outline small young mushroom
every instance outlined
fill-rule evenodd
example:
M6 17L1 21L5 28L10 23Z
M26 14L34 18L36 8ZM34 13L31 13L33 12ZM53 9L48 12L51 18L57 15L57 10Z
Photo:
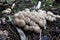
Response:
M19 18L14 18L14 24L20 26L20 27L25 26L25 21L23 20L17 19Z
M34 26L33 28L34 32L39 33L40 33L40 27L38 26Z
M19 20L20 19L24 19L25 18L23 14L22 13L18 15Z
M33 31L33 27L35 26L30 26L29 29L31 31Z
M46 19L50 21L55 21L56 19L56 15L55 15L51 12L48 11L47 14Z
M15 13L17 14L14 14L14 17L18 17L19 13Z
M3 33L7 38L8 35L8 31L6 30L4 30Z
M0 35L3 35L3 31L0 30Z
M25 25L26 24L24 20L19 20L18 25L20 27L24 27Z
M30 21L29 25L32 26L38 26L34 21Z
M7 10L2 11L2 13L8 13L6 14L11 13L11 9L9 8L5 9Z
M27 24L24 28L24 30L28 31L29 30L29 26Z
M13 19L14 24L17 25L19 23L20 19L18 19L17 17Z
M30 21L30 18L29 17L25 17L24 20L28 25Z

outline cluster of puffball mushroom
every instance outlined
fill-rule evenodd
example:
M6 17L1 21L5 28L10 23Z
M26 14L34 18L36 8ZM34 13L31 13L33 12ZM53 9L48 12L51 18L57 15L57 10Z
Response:
M6 30L2 31L1 29L0 31L0 37L3 38L5 39L3 40L7 40L6 39L8 36L8 31Z
M57 16L59 19L60 17L59 15L55 15L51 12L50 11L46 12L45 10L41 10L41 9L37 11L33 10L31 11L28 9L26 9L22 11L17 12L19 13L14 14L14 18L13 21L14 19L14 24L19 26L19 27L24 29L26 31L34 31L36 33L40 33L40 29L41 31L40 27L43 27L45 30L47 26L46 27L46 23L47 25L46 20L53 21L55 21Z

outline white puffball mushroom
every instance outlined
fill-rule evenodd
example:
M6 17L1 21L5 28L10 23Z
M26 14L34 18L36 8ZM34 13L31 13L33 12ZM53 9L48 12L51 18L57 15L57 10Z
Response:
M29 26L29 30L32 31L33 31L33 27L35 26Z
M29 25L32 26L38 26L34 21L30 21Z
M32 16L30 12L25 12L22 14L26 17L31 17Z
M55 16L52 12L48 11L47 14L48 15L55 17L56 15Z
M26 8L25 10L26 12L30 12L30 9Z
M18 25L20 27L24 27L25 25L25 21L23 20L19 20Z
M45 26L44 22L42 21L44 20L40 20L39 23L40 26Z
M39 33L40 33L40 27L36 26L33 27L34 32Z
M5 36L8 36L8 31L4 30L3 33Z
M40 21L38 20L33 16L31 16L30 19L35 22L38 23Z
M19 20L20 19L24 19L25 18L23 14L22 13L18 15Z
M8 35L8 31L6 30L2 31L1 29L0 31L0 35L4 36L2 37L7 37Z
M60 18L60 15L56 15L57 18Z
M17 14L14 14L14 17L18 17L19 13L15 13Z
M17 18L16 18L15 17L13 21L16 26L19 22L21 20Z
M27 24L30 22L30 18L29 17L25 17L24 20Z
M20 27L26 26L25 25L25 21L23 20L21 20L17 18L14 19L14 24L19 26Z
M3 35L3 31L0 30L0 35Z
M28 31L29 30L29 26L27 24L24 28L24 30Z
M11 13L11 9L9 8L5 9L7 10L2 11L2 13L8 13L6 14Z
M52 12L48 11L47 14L46 19L50 21L55 21L56 19L56 14L55 16Z
M38 10L38 11L39 16L43 17L41 16L46 17L46 11L42 10Z
M51 21L55 21L56 19L56 18L48 15L46 18L47 20Z

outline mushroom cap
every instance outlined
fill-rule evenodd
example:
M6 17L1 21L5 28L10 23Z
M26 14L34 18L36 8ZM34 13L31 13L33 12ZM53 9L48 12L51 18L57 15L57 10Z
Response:
M40 27L36 26L33 27L34 32L39 33L40 33Z
M15 17L13 21L16 26L19 22L20 20L20 18L19 20L16 16L16 19Z
M20 27L24 27L25 25L26 24L24 20L19 20L18 25Z
M27 24L24 28L24 30L28 31L29 30L29 26Z

